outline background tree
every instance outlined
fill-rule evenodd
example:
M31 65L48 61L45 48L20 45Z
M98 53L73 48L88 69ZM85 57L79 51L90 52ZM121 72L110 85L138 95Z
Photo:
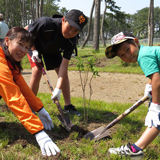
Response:
M105 2L105 7L102 18L101 23L101 28L100 33L103 46L106 46L106 43L105 42L103 29L104 27L105 19L106 17L104 16L108 14L106 12L107 8L111 11L114 12L116 12L118 10L120 10L120 7L116 6L114 1L112 0L104 0ZM111 13L109 14L112 15L113 18L113 13Z
M105 3L106 8L101 16L99 11L95 11L95 0L93 2L93 3L87 25L83 28L84 37L80 32L80 38L79 42L82 44L83 40L84 42L82 46L83 48L88 41L94 41L93 49L99 50L99 43L100 39L104 39L103 44L105 47L105 41L108 43L107 39L110 39L112 36L121 31L127 31L132 33L139 38L148 38L148 21L149 7L147 7L137 11L135 14L131 15L120 11L120 7L113 7L116 6L115 0L96 0L99 3ZM36 0L0 0L0 12L4 15L6 24L7 23L10 28L15 26L19 26L23 27L33 22L36 18ZM51 17L54 14L60 14L65 16L69 11L64 7L60 8L58 4L59 0L37 0L39 13L38 17L45 16ZM154 10L154 37L159 37L160 31L160 8L156 7ZM95 29L94 25L97 26L96 18L99 17L98 24L100 19L101 25L99 23L98 29ZM97 16L93 16L93 13L97 13ZM92 32L96 32L97 36Z
M39 17L42 17L43 15L43 0L40 0L39 11Z
M39 0L36 0L36 19L39 18Z
M138 12L134 14L132 18L133 18L132 24L132 28L134 32L134 35L136 35L138 39L139 38L141 37L146 38L148 35L148 18L149 8L147 7L142 9L137 11Z
M120 9L120 7L116 6L114 1L112 0L105 0L105 6L106 6L104 11L103 16L100 16L100 5L101 1L99 0L93 0L93 4L91 10L89 22L87 35L86 38L83 43L81 47L81 48L85 46L85 45L89 39L90 35L92 35L92 34L90 34L92 26L92 18L94 8L95 10L95 14L93 28L93 49L94 47L95 51L99 50L99 45L100 35L99 33L101 33L101 37L102 41L103 41L103 45L106 46L105 41L107 38L110 34L111 33L107 32L107 29L105 28L109 27L110 23L107 22L108 17L110 17L118 20L119 24L120 22L123 27L126 25L128 27L130 26L125 22L126 14L123 13L119 11ZM101 22L101 32L100 32L100 19L102 19ZM107 9L110 9L108 10L114 13L106 12Z
M157 8L154 8L154 37L159 37L160 33L160 8L159 7L155 7Z
M86 38L81 46L81 48L84 47L87 42L89 38L91 29L92 21L93 12L95 4L95 0L93 0L92 8L91 9L89 21L88 30Z
M154 30L154 0L150 0L149 14L148 17L148 44L149 46L153 46L153 42Z
M99 40L100 26L100 0L95 0L95 14L94 23L93 38L93 49L95 49L95 51L99 50Z
M33 22L35 18L34 9L34 0L30 0L30 15L31 13L30 17L31 23Z
M63 6L60 10L60 14L64 16L66 16L66 14L67 14L69 10L68 10L64 7Z

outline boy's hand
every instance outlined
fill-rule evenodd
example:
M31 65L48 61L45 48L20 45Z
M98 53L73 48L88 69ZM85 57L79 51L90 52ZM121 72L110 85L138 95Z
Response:
M152 91L152 85L150 84L146 84L144 95L144 96L148 96L150 100L152 97L151 93Z
M57 98L59 102L60 99L60 95L61 91L59 88L55 88L53 92L52 93L51 99L54 100L56 98Z
M151 127L152 126L152 122L156 128L159 124L160 126L160 121L159 117L160 111L160 105L156 104L152 102L148 110L147 117L146 115L145 122L145 126Z
M48 112L43 108L39 111L39 117L41 121L42 122L45 129L48 130L52 130L50 129L54 128L54 126L52 122L52 120Z
M40 147L42 154L43 155L51 156L52 155L54 156L58 153L60 153L60 150L57 146L44 131L42 131L36 134L35 135L37 141Z
M34 56L36 58L38 63L42 62L40 58L39 59L39 54L37 50L33 50L32 53L32 57L31 58L34 63L35 63Z

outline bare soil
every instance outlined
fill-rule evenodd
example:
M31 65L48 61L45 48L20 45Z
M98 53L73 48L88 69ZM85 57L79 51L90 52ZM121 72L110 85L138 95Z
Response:
M145 86L148 80L144 75L135 74L131 74L111 73L106 73L102 72L104 73L99 73L100 77L94 78L93 77L92 83L92 87L93 93L91 99L94 100L100 100L104 101L109 102L135 103L138 100L143 97ZM68 71L68 73L70 81L70 89L71 97L82 97L83 95L80 78L79 72L77 71ZM46 71L50 81L53 87L55 87L57 81L57 77L56 73L52 70L53 71ZM50 91L46 83L45 84L45 80L42 76L40 84L39 92L44 93L50 93ZM23 72L23 76L28 84L29 84L31 75L31 70L26 68ZM89 88L88 83L86 86L86 98L89 98L90 89ZM91 76L91 74L90 73L89 76L89 80Z

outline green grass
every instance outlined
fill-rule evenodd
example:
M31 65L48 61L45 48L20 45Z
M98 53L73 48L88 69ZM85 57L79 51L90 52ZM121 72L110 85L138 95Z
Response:
M133 64L129 64L122 62L120 58L118 57L116 57L112 59L107 59L104 52L105 52L105 47L101 47L98 52L94 52L91 48L88 48L86 47L82 49L78 48L78 56L82 58L83 61L90 57L94 57L96 60L96 62L95 62L98 72L104 72L121 73L128 73L139 74L143 74L142 70L141 69L138 65L137 63ZM78 70L77 66L76 65L77 60L76 58L72 58L69 64L69 70Z
M46 131L50 135L54 134L53 139L56 144L57 144L61 151L61 155L60 159L74 159L78 160L83 159L91 159L96 160L102 159L111 160L120 159L120 157L115 155L108 155L107 150L111 147L117 147L121 145L127 144L129 142L133 143L139 138L145 129L144 123L144 119L147 112L146 106L143 104L114 126L113 125L110 139L106 139L95 142L78 137L78 132L70 132L72 133L65 132L63 128L61 128L61 124L57 117L58 112L57 108L50 99L50 94L43 93L39 93L38 96L42 101L46 109L49 113L53 121L55 127L50 131ZM0 122L0 159L6 160L37 159L42 160L41 152L34 137L29 133L25 129L19 122L12 112L4 111L3 113L0 109L0 119L4 117L4 121ZM83 102L82 98L72 98L72 102L76 105L78 110L82 113L81 117L74 116L70 116L71 121L82 128L86 128L90 123L101 124L107 125L109 123L131 106L133 104L127 103L109 103L101 101L91 101L90 105L88 118L89 118L88 124L83 122ZM145 150L144 159L159 159L160 143L160 137L158 136ZM26 145L18 142L20 140L27 141ZM62 97L60 102L63 107L64 103L63 98ZM5 102L1 99L0 103L1 107ZM121 159L129 159L124 157Z

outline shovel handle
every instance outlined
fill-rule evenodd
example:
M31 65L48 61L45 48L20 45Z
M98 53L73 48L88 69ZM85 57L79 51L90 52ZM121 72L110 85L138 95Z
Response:
M115 119L107 125L108 126L104 128L104 129L100 134L100 135L104 133L105 131L113 126L117 123L122 119L125 117L134 110L138 107L148 99L150 98L147 96L145 96L143 97L134 104L123 113L120 115Z
M53 90L54 91L52 86L47 75L45 69L40 65L42 64L38 63L36 57L34 57L34 59L37 65L41 70L46 82L47 83L49 88L52 94ZM65 125L67 126L67 124L65 120L61 106L57 98L53 99L55 100L52 100L56 105L60 113Z

